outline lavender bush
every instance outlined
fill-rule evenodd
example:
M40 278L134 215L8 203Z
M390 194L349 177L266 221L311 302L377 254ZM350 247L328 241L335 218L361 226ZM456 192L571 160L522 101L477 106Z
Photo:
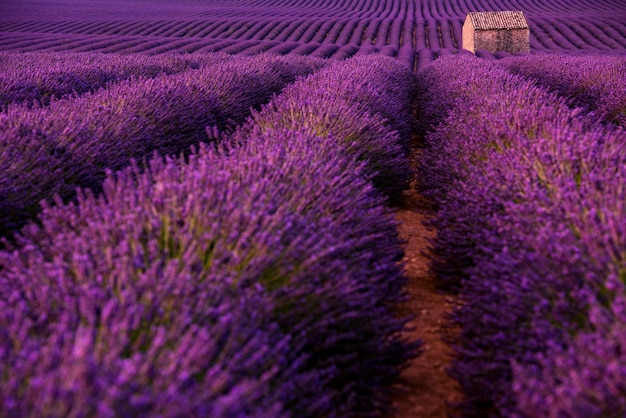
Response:
M152 56L139 54L119 55L96 53L80 53L30 52L26 53L0 52L0 108L6 105L19 103L48 105L52 99L94 91L111 83L132 78L152 78L164 74L168 75L229 60L231 57L225 54L167 54Z
M379 189L393 196L405 189L410 177L407 154L411 126L410 122L414 91L414 77L411 72L390 58L373 55L352 58L330 66L290 86L258 112L254 112L249 121L240 128L231 139L235 142L242 141L253 130L287 129L323 136L331 136L342 142L357 159L366 161L370 172L375 174L374 182ZM379 74L387 74L383 79Z
M208 67L169 76L125 81L98 92L81 97L60 100L45 108L28 109L23 106L11 106L0 118L0 222L2 235L17 228L39 211L39 201L51 197L58 192L63 199L71 198L77 187L99 188L106 168L117 169L124 167L131 158L143 158L156 149L161 153L178 153L193 144L207 139L207 129L215 136L241 122L249 115L251 109L269 100L273 94L298 77L312 72L324 65L323 61L303 57L285 58L274 55L261 55L254 57L241 57Z
M619 350L605 356L600 364L597 357L585 357L580 341L598 341L619 327L623 287L618 284L626 265L624 254L625 196L626 138L623 130L599 126L593 117L583 116L579 109L569 110L566 101L507 71L497 63L459 56L439 59L418 76L420 88L433 103L421 102L438 123L426 137L425 159L422 164L420 183L441 208L433 223L439 229L434 262L446 286L458 290L463 301L454 318L463 328L456 343L458 356L452 374L459 379L467 397L461 408L466 416L536 416L538 405L560 416L594 416L594 411L605 413L620 403L615 397L622 386L615 373L583 390L585 382L592 382L599 367L618 368L624 362ZM564 380L567 366L578 363L581 377ZM606 342L605 351L619 343Z
M626 126L626 57L609 55L602 56L597 54L577 56L567 56L550 54L522 57L511 57L502 61L508 69L514 72L533 79L540 85L548 88L564 96L572 98L572 104L593 112L604 121Z
M624 379L626 372L626 335L624 309L624 291L622 282L618 286L616 299L608 312L592 312L593 331L582 332L568 342L565 347L556 345L550 348L545 355L537 356L537 366L514 367L514 387L521 410L528 416L539 415L549 417L569 416L574 417L596 416L617 417L626 415L626 383Z
M392 380L418 347L399 338L406 320L397 318L392 308L403 295L402 252L391 213L373 187L364 166L343 152L338 142L301 133L264 131L254 133L243 146L215 149L205 146L183 159L153 157L145 169L135 166L108 177L98 198L90 190L79 191L76 203L47 205L41 215L41 225L29 224L16 238L16 245L0 253L0 289L2 303L19 309L2 309L0 341L2 364L7 365L0 388L2 414L36 415L43 410L50 416L105 414L172 416L181 412L211 416L321 416L378 415L388 410L388 399L380 389Z
M74 276L58 263L29 265L21 277L10 271L2 278L0 357L3 364L3 377L0 392L0 416L86 417L91 416L195 416L236 417L286 416L278 395L269 389L274 380L289 380L302 384L312 384L306 377L294 374L298 361L283 365L282 356L287 353L289 339L263 314L273 302L256 290L236 292L226 277L205 277L203 281L186 269L175 266L113 271L117 276L105 275L103 283L84 276ZM72 266L87 274L96 272L77 261ZM50 299L44 302L34 293L46 289ZM83 257L83 263L96 264L94 258ZM47 266L55 269L40 274Z

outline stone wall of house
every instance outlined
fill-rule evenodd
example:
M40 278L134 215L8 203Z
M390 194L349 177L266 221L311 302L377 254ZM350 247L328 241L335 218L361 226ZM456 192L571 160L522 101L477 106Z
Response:
M473 53L475 52L474 43L475 31L471 24L466 19L466 21L462 28L462 48L467 50Z
M504 51L511 53L526 52L530 52L530 45L529 38L530 34L529 29L502 29L498 30L490 30L472 31L474 35L473 44L474 52L483 49L491 52ZM465 36L463 41L465 49Z

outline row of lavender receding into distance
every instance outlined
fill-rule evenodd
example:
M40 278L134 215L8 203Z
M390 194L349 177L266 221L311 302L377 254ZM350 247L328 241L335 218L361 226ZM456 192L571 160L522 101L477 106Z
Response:
M439 59L418 74L420 129L426 133L424 155L418 175L422 192L433 200L439 209L432 222L438 231L432 264L444 288L458 292L462 302L453 317L462 330L454 343L457 356L451 373L460 382L466 396L460 407L465 416L623 416L626 412L624 377L626 373L626 162L626 131L610 122L616 119L612 110L568 107L586 101L599 80L585 86L577 86L578 77L588 73L576 65L564 70L561 86L539 76L551 88L574 96L569 100L535 84L534 80L512 74L498 61L459 56ZM550 60L513 59L507 63L522 73L526 67L551 69ZM587 70L598 75L597 68L615 69L612 57L596 56L597 65ZM571 64L589 62L585 59Z
M347 67L341 71L345 78L339 81L332 71L318 71L306 79L287 87L281 94L257 112L253 112L251 118L232 135L230 140L234 142L241 141L253 132L272 130L288 127L292 130L304 132L308 135L323 136L331 135L344 141L344 146L359 160L366 161L368 170L372 173L375 187L393 198L398 198L408 186L411 172L407 155L413 127L411 102L415 89L414 77L410 71L399 72L396 67L400 64L382 56L371 55L351 58ZM386 75L378 79L367 76L371 72Z
M406 154L407 128L415 94L414 74L391 57L369 56L334 63L295 83L247 121L243 128L179 157L158 156L107 175L99 195L84 188L72 203L46 203L37 223L27 224L0 255L0 363L6 366L0 376L0 416L209 416L213 417L380 416L389 412L388 388L407 361L419 353L420 342L405 341L401 335L408 319L398 318L393 307L404 297L403 252L387 196L396 192L390 174L403 184L407 176L392 166L372 162L382 145ZM278 61L291 70L318 64L293 56L294 63L269 57L232 61L256 70ZM297 100L309 97L307 113L291 115ZM361 86L355 89L347 79L358 76ZM279 79L283 72L274 66L273 72ZM240 84L256 92L256 85Z
M116 54L39 51L30 53L18 53L6 51L0 53L0 108L10 104L29 104L48 105L52 100L92 92L105 87L109 84L133 78L152 78L162 75L170 75L231 59L229 54L162 54L154 56L129 54L125 55Z
M321 58L346 59L356 54L379 53L399 58L415 69L420 68L438 56L458 53L462 47L462 25L468 11L523 10L531 26L531 50L535 52L558 51L572 53L602 52L623 54L626 47L626 8L617 0L581 0L574 4L563 2L547 4L524 0L504 2L453 0L443 2L432 0L422 2L389 0L323 2L319 0L286 0L269 3L263 0L253 0L245 3L180 1L167 4L144 0L131 3L112 0L90 4L76 0L67 2L35 1L25 4L16 0L7 0L6 11L0 14L0 42L2 49L23 51L40 50L57 50L119 52L146 52L152 54L167 52L220 52L249 55L265 52L284 54L312 55Z
M98 189L107 169L116 170L126 166L131 158L140 159L149 157L154 150L164 155L186 151L190 145L207 139L207 130L217 137L244 121L252 109L262 105L287 84L326 65L323 60L299 56L285 57L271 54L252 57L230 57L220 53L196 59L204 65L172 75L165 74L151 78L140 77L115 83L97 91L54 101L47 106L10 105L0 116L0 232L4 235L19 228L38 213L40 200L59 194L62 200L71 199L77 187ZM81 64L66 67L63 78L70 79L69 88L75 75L85 73L93 73L88 69L75 69ZM5 82L15 91L22 76L19 72ZM155 60L141 54L124 60L136 59L141 76L142 62ZM86 55L86 67L99 65L97 58L90 64L89 59L93 55ZM173 59L163 55L162 60L167 63ZM180 61L194 62L191 57ZM20 83L29 89L30 83ZM14 97L21 98L22 94L16 93ZM25 73L27 81L32 74Z
M540 56L513 57L507 58L501 61L509 70L532 79L542 86L546 87L562 96L571 98L572 104L594 114L604 121L626 127L626 59L616 56L599 58L593 55L589 56L571 56L544 55Z

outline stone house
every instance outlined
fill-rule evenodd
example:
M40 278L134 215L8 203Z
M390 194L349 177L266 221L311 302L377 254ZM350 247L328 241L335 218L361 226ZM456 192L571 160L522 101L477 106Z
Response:
M479 50L487 50L493 53L500 51L506 51L510 53L526 52L530 52L530 30L526 19L522 11L493 11L489 12L471 12L467 15L462 28L462 48L470 51L474 53Z

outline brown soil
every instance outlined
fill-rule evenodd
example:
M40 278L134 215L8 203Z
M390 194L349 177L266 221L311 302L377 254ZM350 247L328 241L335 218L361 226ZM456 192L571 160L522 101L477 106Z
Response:
M392 418L444 418L454 410L448 405L462 399L462 395L458 383L446 374L446 369L450 368L452 349L444 340L457 332L446 319L457 302L456 298L441 293L436 289L433 275L429 268L428 256L429 240L436 236L436 231L426 228L423 223L429 216L429 204L417 191L417 180L414 180L410 189L405 191L402 202L398 205L396 217L399 222L399 234L405 242L405 256L408 300L398 310L403 314L414 314L418 316L409 323L412 330L407 332L406 336L411 339L421 338L424 342L423 353L413 361L402 374L398 386L403 391L394 398L395 413ZM412 158L414 166L419 160L419 149L415 149Z

